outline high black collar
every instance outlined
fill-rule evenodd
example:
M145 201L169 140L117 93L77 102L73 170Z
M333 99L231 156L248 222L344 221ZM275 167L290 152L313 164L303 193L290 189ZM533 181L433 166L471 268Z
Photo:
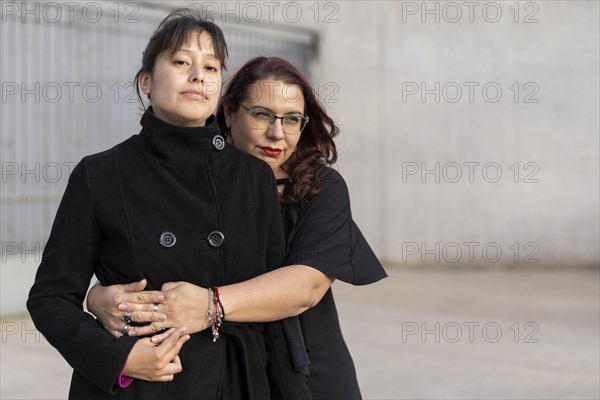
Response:
M215 116L211 115L207 120L205 126L195 127L182 127L173 125L158 118L152 111L152 107L149 107L142 117L140 122L142 126L141 136L147 139L154 153L161 158L173 162L182 162L203 159L209 151L214 151L212 144L212 140L215 135L221 134Z

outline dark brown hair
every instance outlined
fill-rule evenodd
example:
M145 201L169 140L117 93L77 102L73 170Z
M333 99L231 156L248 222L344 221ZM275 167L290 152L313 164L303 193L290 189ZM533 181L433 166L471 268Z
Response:
M143 53L142 62L142 66L136 74L134 80L134 84L140 104L145 108L140 91L139 84L142 73L152 73L155 64L158 57L162 52L167 51L170 56L178 51L184 43L188 40L190 35L196 32L200 33L206 32L211 36L213 48L223 70L226 70L226 60L228 56L228 51L226 42L223 34L220 28L211 21L203 18L200 11L190 8L181 8L173 11L166 17L161 22L149 41L146 48Z
M291 190L286 190L281 199L282 204L296 204L308 201L320 192L319 170L326 165L331 165L337 161L337 152L333 138L339 134L339 130L332 119L328 115L307 81L299 70L287 61L277 57L257 57L247 62L230 78L217 110L217 121L225 136L229 134L225 122L225 112L234 113L240 108L239 104L248 98L250 86L261 80L271 80L280 81L288 85L296 85L301 89L305 104L305 113L310 119L302 132L296 150L282 167L288 173L291 185Z

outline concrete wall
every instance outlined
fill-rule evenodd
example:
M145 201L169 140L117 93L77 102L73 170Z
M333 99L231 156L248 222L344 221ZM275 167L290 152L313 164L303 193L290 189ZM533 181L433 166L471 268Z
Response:
M338 23L319 25L321 35L319 80L338 84L337 103L327 104L341 125L339 168L350 186L355 217L380 256L389 262L415 265L457 263L490 266L494 264L598 265L599 259L599 21L598 2L576 1L534 2L475 2L470 7L461 2L339 2Z

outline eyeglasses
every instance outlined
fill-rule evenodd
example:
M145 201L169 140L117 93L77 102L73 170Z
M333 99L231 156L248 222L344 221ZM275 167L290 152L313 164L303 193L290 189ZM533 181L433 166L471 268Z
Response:
M239 105L245 109L250 117L252 126L256 129L262 129L267 130L277 119L281 119L282 129L285 134L292 135L299 134L305 127L309 120L308 116L293 115L283 116L277 116L270 112L260 107L255 107L249 108L239 102Z

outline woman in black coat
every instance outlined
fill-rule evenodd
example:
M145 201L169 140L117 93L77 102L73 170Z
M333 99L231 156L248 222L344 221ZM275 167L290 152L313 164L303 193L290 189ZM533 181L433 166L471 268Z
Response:
M152 106L143 114L141 132L109 150L83 158L73 172L58 210L27 304L29 311L36 326L74 369L69 399L269 399L270 391L267 376L266 347L262 324L224 322L218 326L219 303L215 299L212 319L206 321L207 306L185 324L167 331L168 338L158 345L149 339L124 336L117 339L106 332L93 316L83 311L82 305L93 274L104 286L146 279L149 289L160 289L165 282L183 281L203 287L227 285L245 281L281 265L284 253L284 240L272 171L261 161L226 144L212 113L217 103L227 51L222 33L217 26L186 11L177 11L168 16L153 35L144 53L142 67L136 76L138 87L151 98ZM120 375L136 378L129 386L119 380ZM221 334L215 342L209 323Z
M331 289L332 280L337 279L356 285L368 284L384 278L386 274L352 218L347 187L341 175L327 165L336 162L337 153L332 139L338 132L334 123L327 115L305 79L295 67L282 59L261 57L248 62L231 78L216 114L226 136L236 147L265 161L271 166L278 180L286 239L286 255L285 266L245 282L221 287L227 321L270 321L300 314L300 325L293 319L284 320L284 327L291 350L291 357L283 351L269 357L282 373L292 370L305 374L313 399L357 399L361 397L353 362L343 338ZM105 288L97 286L90 291L88 305L108 329L119 335L123 312L131 312L130 317L139 322L155 321L150 325L134 328L128 334L147 334L165 327L175 327L189 323L188 313L179 307L184 287L188 288L190 298L204 299L203 289L184 283L166 284L161 292L135 292L143 288L144 282ZM282 390L282 398L293 398L294 383L284 383L277 390ZM151 312L155 301L159 312ZM165 335L157 335L157 343L164 339Z

